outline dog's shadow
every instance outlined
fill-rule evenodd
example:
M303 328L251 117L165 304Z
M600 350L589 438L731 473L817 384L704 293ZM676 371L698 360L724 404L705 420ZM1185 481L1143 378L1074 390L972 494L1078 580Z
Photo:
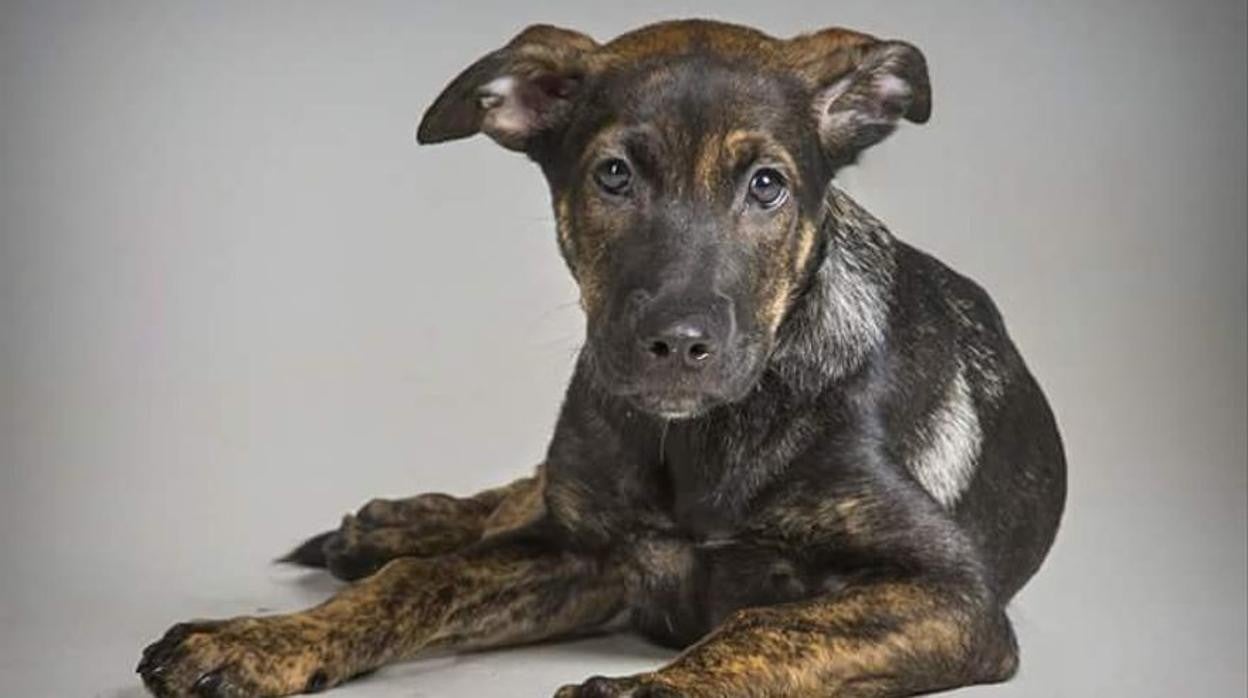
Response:
M301 596L307 596L309 601L319 603L340 590L348 584L337 579L324 570L309 569L294 567L287 567L293 574L284 573L282 583L286 586L293 589Z
M667 662L676 655L677 651L653 643L624 629L613 632L545 643L541 646L549 649L552 653L570 657L589 659L595 658L637 660L659 664Z
M433 677L448 671L465 671L467 676L495 676L497 668L490 668L491 661L506 664L509 668L502 671L516 672L515 657L507 658L509 654L521 654L520 661L528 662L536 651L550 664L549 676L543 671L542 680L552 683L550 688L565 683L584 680L586 672L568 667L617 667L616 673L630 673L659 667L672 659L676 652L650 643L637 636L622 632L615 632L552 640L515 646L456 653L435 653L412 661L393 664L352 681L356 685L372 684L374 690L382 684L418 687L415 696L437 695L421 692L427 687L421 679L439 681Z

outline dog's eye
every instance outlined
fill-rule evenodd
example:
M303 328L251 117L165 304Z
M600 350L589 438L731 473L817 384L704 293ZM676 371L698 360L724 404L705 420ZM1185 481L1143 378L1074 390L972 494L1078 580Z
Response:
M602 189L609 193L618 195L624 193L631 182L632 174L628 165L624 160L617 158L606 159L595 168L594 178Z
M782 175L774 169L768 168L762 168L754 173L750 181L748 194L751 199L764 208L773 208L781 204L787 196L787 189L785 181Z

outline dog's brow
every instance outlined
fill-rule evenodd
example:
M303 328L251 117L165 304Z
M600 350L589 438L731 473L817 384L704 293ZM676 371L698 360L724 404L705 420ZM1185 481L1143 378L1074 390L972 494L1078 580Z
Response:
M625 128L615 123L610 123L600 128L597 133L590 137L580 155L579 164L582 169L592 164L592 160L605 150L609 149L620 140L620 134Z
M653 177L660 168L660 155L657 147L658 135L653 128L647 125L624 125L613 123L602 128L596 135L591 138L580 159L581 168L586 168L593 165L594 161L605 152L612 152L626 156L643 174Z
M798 184L797 179L801 173L789 150L765 132L753 130L732 130L723 137L723 147L730 165L730 171L737 175L753 164L762 161L767 161L782 166L793 184Z
M625 131L621 136L621 142L626 151L639 169L645 174L651 177L656 177L661 169L661 153L659 152L657 135L652 128L633 128Z

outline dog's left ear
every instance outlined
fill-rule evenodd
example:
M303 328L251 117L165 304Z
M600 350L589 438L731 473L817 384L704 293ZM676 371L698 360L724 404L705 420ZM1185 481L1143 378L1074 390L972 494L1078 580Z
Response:
M524 30L505 46L482 57L459 74L443 91L425 113L418 128L417 141L423 144L464 138L482 132L509 149L527 152L537 136L561 126L571 110L573 100L587 77L590 58L599 46L592 38L577 32L549 25L533 25Z
M786 42L781 52L789 66L810 85L814 93L813 112L824 151L835 165L852 163L862 150L882 140L894 131L901 117L916 123L927 122L931 109L930 85L924 56L916 47L901 41L883 41L865 34L837 28L796 37Z

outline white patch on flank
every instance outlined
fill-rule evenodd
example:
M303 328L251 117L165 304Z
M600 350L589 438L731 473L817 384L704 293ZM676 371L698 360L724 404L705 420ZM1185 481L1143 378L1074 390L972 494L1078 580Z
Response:
M976 471L982 445L982 430L969 385L963 371L960 369L949 385L943 402L930 417L930 422L918 435L927 442L914 457L909 464L912 473L923 487L945 508L953 507L969 485Z

